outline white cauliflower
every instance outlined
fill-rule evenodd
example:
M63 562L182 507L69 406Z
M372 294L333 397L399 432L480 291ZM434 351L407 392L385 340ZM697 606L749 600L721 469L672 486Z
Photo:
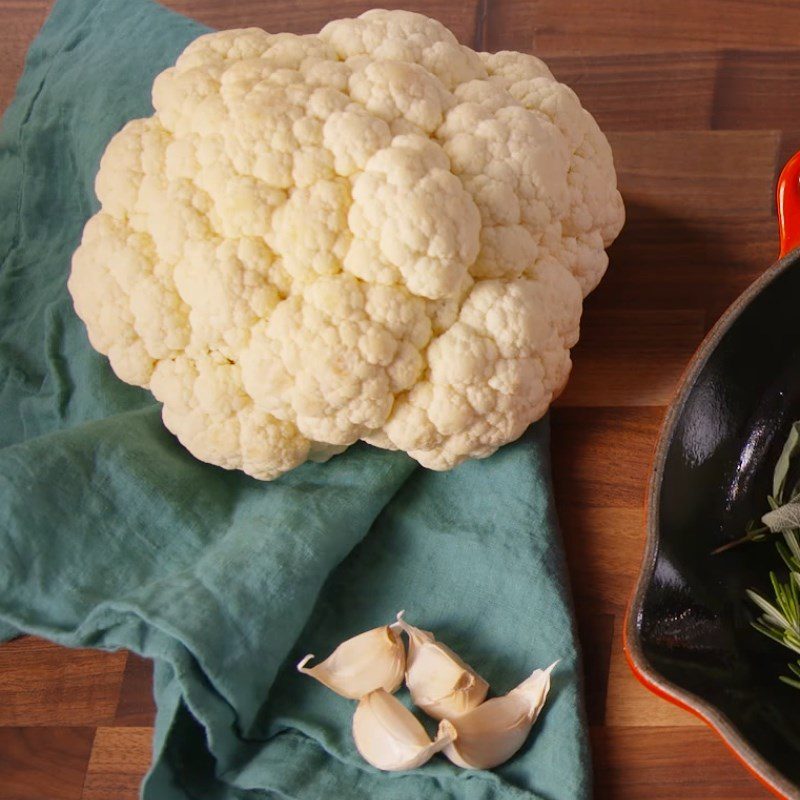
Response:
M154 116L130 122L110 141L95 184L102 208L87 224L73 260L69 288L94 348L107 355L119 378L150 389L163 404L163 422L197 458L268 481L310 459L322 460L361 439L382 448L403 450L428 468L447 469L470 457L486 457L543 415L568 378L571 348L578 340L582 298L597 285L608 263L604 249L620 231L624 216L608 142L570 89L556 81L541 60L515 52L475 53L434 20L410 12L373 10L356 19L334 20L315 35L270 34L258 29L224 31L199 37L153 84Z

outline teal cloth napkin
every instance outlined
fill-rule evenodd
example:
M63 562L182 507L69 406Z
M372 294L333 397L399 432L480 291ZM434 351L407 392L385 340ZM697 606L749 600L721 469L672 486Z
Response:
M70 259L86 219L97 208L91 184L106 141L130 118L150 114L149 84L204 27L145 0L59 0L28 56L25 72L0 134L0 637L29 631L68 646L130 649L154 659L157 714L152 767L141 792L146 800L254 800L268 797L415 800L517 798L576 800L590 796L590 762L581 702L577 646L551 488L546 420L486 461L467 463L447 474L424 471L404 455L359 445L324 465L308 464L270 484L195 461L164 428L150 394L120 383L90 346L65 289ZM359 759L349 731L354 705L293 670L293 663L307 651L324 656L345 638L392 620L402 607L413 624L433 630L503 693L537 668L560 657L549 704L521 753L494 772L463 772L439 757L412 773L382 774Z

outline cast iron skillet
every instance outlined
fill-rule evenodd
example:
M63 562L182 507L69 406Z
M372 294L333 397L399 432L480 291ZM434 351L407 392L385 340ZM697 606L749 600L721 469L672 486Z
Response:
M657 447L647 506L647 542L643 564L625 625L625 651L634 673L652 691L697 714L713 727L752 772L780 797L800 798L800 692L778 681L793 654L755 631L750 624L756 615L744 592L751 586L771 597L767 574L780 566L772 544L746 544L719 555L709 555L713 549L742 535L748 520L760 518L770 487L773 467L792 422L800 418L800 266L800 152L785 165L777 189L781 257L726 312L701 345L688 368L664 424Z

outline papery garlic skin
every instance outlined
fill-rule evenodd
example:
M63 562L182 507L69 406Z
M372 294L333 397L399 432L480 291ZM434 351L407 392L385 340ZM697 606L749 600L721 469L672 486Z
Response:
M410 637L406 662L406 683L414 704L436 719L456 718L476 707L483 701L490 685L451 650L445 645L437 641L431 632L420 629L406 623L401 612L397 616L397 624Z
M466 769L491 769L503 763L513 756L523 745L546 700L550 686L550 674L555 664L544 670L535 670L531 676L505 696L491 699L464 715L454 719L445 719L440 724L438 736L452 740L443 751L445 756L456 765Z
M439 732L435 741L431 741L422 725L408 709L392 695L379 688L362 698L354 714L352 727L354 740L358 751L367 762L379 769L387 771L397 771L414 769L424 764L435 754L451 743L450 731Z
M313 654L306 655L297 665L298 671L313 677L338 694L349 699L357 700L380 688L392 694L400 687L404 676L406 657L404 644L396 625L387 625L364 632L340 644L326 660L313 667L305 667L308 661L313 658Z

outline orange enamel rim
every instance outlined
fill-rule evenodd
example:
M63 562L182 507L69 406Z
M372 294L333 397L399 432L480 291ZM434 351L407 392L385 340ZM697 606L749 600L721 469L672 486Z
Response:
M780 245L780 257L783 258L800 244L800 151L793 155L784 167L778 180L776 191L776 201L779 227Z
M800 151L785 164L777 183L776 195L780 242L780 258L729 307L705 338L685 369L661 429L654 454L645 510L646 544L639 575L627 608L623 634L623 647L626 659L635 677L651 692L700 718L716 732L728 748L753 776L778 797L790 800L800 799L800 788L789 781L744 739L729 719L711 704L667 680L647 660L642 649L637 626L637 620L654 571L658 550L658 510L663 471L673 434L689 394L699 374L722 337L756 295L794 262L797 254L792 252L800 245Z

